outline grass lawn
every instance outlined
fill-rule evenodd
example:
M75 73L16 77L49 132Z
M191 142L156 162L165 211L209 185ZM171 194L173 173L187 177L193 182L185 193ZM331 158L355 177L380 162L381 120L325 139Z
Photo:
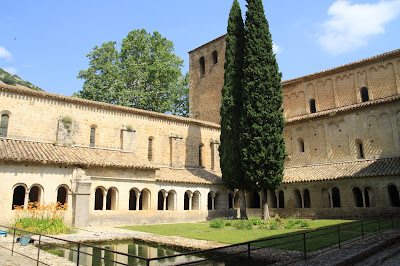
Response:
M293 233L306 232L306 246L308 252L313 251L339 243L338 242L339 235L337 231L337 227L328 229L321 231L315 231L313 230L335 225L340 225L340 236L341 242L360 236L361 236L361 223L346 225L342 225L353 221L345 220L311 220L309 227L303 228L281 229L272 230L257 228L250 230L239 230L233 227L234 224L240 221L232 221L232 226L228 226L218 229L210 227L210 222L170 224L126 226L120 228L169 236L177 235L189 238L214 241L230 244L240 243L244 242L293 234ZM252 244L258 246L275 246L278 248L303 251L304 245L303 234L280 239L262 241ZM372 223L368 222L364 222L364 233L375 232L379 230L379 226L377 222ZM380 229L391 227L391 222L381 222ZM286 223L291 219L282 220Z

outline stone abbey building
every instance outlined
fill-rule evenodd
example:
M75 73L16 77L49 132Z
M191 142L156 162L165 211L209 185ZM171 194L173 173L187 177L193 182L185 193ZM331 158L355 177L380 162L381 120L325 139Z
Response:
M198 221L222 216L237 217L237 195L222 185L218 153L221 92L223 82L225 38L222 36L190 52L190 118L185 118L86 100L0 84L1 121L0 132L0 175L2 182L0 189L0 224L10 223L14 216L13 205L25 205L29 202L60 202L69 204L66 221L79 226L107 224L135 224ZM282 82L286 123L284 135L289 156L286 160L283 184L278 190L267 192L271 212L282 216L299 215L310 217L349 217L399 213L400 207L400 49L387 53L317 73ZM258 192L248 191L247 198L249 215L260 215L260 198Z

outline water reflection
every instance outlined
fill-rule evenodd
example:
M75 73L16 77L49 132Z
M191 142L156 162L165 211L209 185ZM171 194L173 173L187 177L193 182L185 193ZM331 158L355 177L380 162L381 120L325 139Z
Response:
M79 258L80 265L96 266L101 265L108 266L121 265L114 262L117 262L124 264L135 265L146 265L146 261L138 258L129 257L125 255L116 254L112 252L90 247L81 246L80 250L82 251ZM160 247L155 247L147 245L123 241L125 242L121 242L98 244L93 245L111 250L147 258L151 258L167 256L180 253L173 250ZM152 262L150 265L164 265L179 264L201 259L200 257L194 256L180 256L178 257L169 258ZM47 249L47 251L65 258L73 262L77 263L77 252L69 249ZM83 253L93 254L93 256L84 254Z

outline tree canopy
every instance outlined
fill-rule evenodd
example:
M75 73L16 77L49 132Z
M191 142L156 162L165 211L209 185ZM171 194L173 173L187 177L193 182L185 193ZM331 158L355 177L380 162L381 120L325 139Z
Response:
M163 37L157 32L148 33L145 29L131 31L119 46L115 41L103 43L100 47L96 46L87 56L90 60L88 69L79 71L78 78L84 79L83 89L73 95L77 97L152 111L184 116L188 116L189 111L188 100L188 74L182 75L181 68L184 62L174 52L173 42Z

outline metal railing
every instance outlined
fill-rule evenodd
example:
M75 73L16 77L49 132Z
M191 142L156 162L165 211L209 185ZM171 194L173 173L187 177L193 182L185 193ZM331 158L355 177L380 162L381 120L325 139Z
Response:
M0 246L2 248L10 250L12 255L15 253L36 261L37 265L41 264L48 265L40 259L42 245L58 247L56 248L69 250L76 254L76 265L80 265L80 256L85 255L90 256L94 259L102 260L117 265L132 265L123 262L111 259L105 256L99 256L82 250L83 246L97 250L107 252L115 257L118 255L132 259L149 266L153 262L161 263L169 260L168 264L179 257L195 255L202 258L174 265L195 264L213 260L219 261L229 259L253 260L262 255L263 249L274 248L296 250L296 252L291 252L291 261L285 261L289 264L308 259L324 252L350 244L365 238L370 237L384 230L392 229L400 226L399 221L393 217L388 218L383 218L354 221L322 228L273 237L265 238L211 249L195 251L159 257L148 258L117 251L88 244L36 233L1 225L0 228L7 228L8 234L12 233L13 239L11 247ZM21 252L21 248L15 248L16 238L19 236L24 236L36 242L37 251L37 255L33 257ZM329 238L332 243L327 242L327 246L320 249L311 246L322 236L325 240Z

